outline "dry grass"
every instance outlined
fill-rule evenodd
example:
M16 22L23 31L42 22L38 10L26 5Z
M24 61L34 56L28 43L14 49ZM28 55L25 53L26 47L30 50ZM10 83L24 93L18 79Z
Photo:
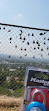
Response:
M4 107L0 107L0 111L21 111L20 108L10 108Z
M19 98L10 97L4 96L0 96L0 111L21 111L21 104L22 98L21 97Z

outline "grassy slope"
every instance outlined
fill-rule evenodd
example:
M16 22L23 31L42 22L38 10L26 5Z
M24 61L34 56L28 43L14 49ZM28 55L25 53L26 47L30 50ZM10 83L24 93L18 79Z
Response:
M20 108L10 108L4 107L0 107L0 111L20 111Z
M0 96L0 111L20 111L21 107L21 103L22 99L21 97L19 98L10 97L4 96Z

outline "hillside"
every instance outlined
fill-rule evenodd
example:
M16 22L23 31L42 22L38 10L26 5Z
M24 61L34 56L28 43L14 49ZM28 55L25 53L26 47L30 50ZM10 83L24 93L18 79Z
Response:
M16 98L5 96L0 96L0 111L20 111L21 107L21 103L22 99L20 96L20 98Z

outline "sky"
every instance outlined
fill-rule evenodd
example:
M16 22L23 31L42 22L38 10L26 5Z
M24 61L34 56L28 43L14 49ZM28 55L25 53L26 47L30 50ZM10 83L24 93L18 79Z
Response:
M49 29L49 0L0 0L0 23L5 23L19 25L27 26L41 28Z
M40 28L49 29L49 0L0 0L0 23L12 24L16 25L27 26L31 27ZM20 39L19 33L20 35L21 31L20 32L19 28L17 32L16 28L12 28L14 29L11 28L11 31L12 32L8 33L8 27L5 27L5 30L3 29L4 27L1 26L2 31L1 29L0 32L0 53L5 54L11 54L9 55L13 54L14 56L14 53L19 55L23 54L22 55L24 54L24 49L27 48L27 51L26 50L25 52L25 56L26 54L26 52L28 53L27 55L30 56L31 55L31 57L34 53L37 57L42 56L43 58L43 54L45 58L49 57L49 51L48 49L47 51L47 46L49 50L49 33L49 32L45 33L46 32L42 32L43 34L42 38L40 35L41 32L39 31L36 32L36 30L32 31L34 30L28 30L28 32L26 28L26 30L23 30L22 38L22 41ZM39 41L41 45L40 50L39 48L38 50L38 45L36 44L35 44L33 46L33 41L35 41L35 43L38 41L35 40L38 40ZM23 44L22 42L23 40L25 35L26 39L26 42ZM10 40L9 42L10 37L12 37L12 42L10 45ZM21 46L17 49L15 47L15 45ZM27 44L28 40L30 43L30 44L28 47ZM22 46L23 50L23 52L19 50L19 48L20 50ZM44 50L42 53L41 50L43 47L44 49ZM34 35L33 39L32 37L32 32ZM28 36L29 32L30 34L29 39ZM36 48L37 50L34 51L34 48ZM44 45L44 41L45 43L47 45ZM30 55L29 55L29 51L30 53ZM17 35L17 39L16 37ZM30 50L29 49L30 46ZM10 30L10 27L9 28ZM47 39L44 39L45 38Z

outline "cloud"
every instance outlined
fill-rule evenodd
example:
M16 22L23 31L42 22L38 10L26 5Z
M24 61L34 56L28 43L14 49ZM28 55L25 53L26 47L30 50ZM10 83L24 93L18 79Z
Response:
M16 17L22 17L22 14L20 13L16 15L18 16Z
M15 24L19 25L28 26L29 22L28 24L28 21L22 13L18 13L15 17L14 16L12 20L11 18L11 24Z
M18 13L14 18L15 20L23 17L24 16L20 13Z

